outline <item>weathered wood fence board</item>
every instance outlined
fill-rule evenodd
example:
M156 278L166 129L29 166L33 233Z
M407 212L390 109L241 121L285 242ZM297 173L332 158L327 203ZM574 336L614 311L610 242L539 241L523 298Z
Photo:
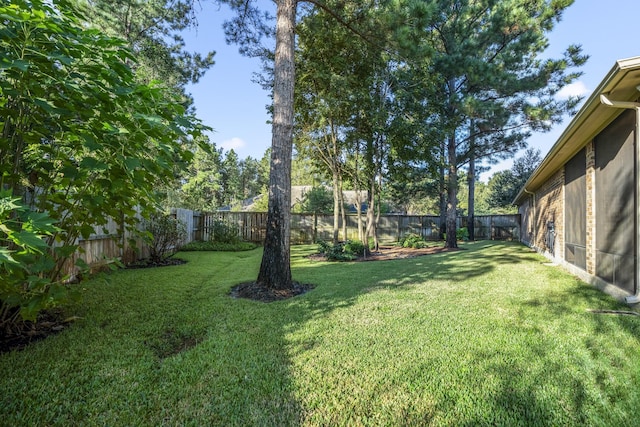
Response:
M406 235L413 233L418 234L427 240L439 240L441 220L439 216L431 215L385 215L380 217L378 225L378 235L381 242L396 242ZM209 231L214 220L219 220L238 226L240 236L245 240L258 243L263 243L266 227L266 214L250 212L216 212L214 213L198 213L199 225L194 225L198 231L197 236L205 240L211 235ZM315 234L318 240L331 240L333 235L333 215L292 214L291 225L291 240L293 244L313 243ZM476 216L474 222L476 239L489 240L518 240L520 236L520 214L513 215L498 215ZM347 239L358 239L357 215L348 215L346 219ZM459 217L458 222L458 227L467 227L467 217ZM342 223L340 219L339 234L341 239L346 238L342 234ZM366 228L366 218L362 217L363 223Z

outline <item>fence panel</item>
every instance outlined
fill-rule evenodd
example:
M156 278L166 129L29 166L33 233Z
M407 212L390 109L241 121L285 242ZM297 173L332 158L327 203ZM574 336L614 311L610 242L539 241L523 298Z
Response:
M76 273L72 262L80 256L89 264L98 266L108 258L119 258L125 262L131 262L148 256L148 248L135 234L127 232L125 236L117 236L120 232L117 220L109 220L108 224L87 239L81 239L78 243L82 249L68 264L66 270L70 275ZM265 241L267 214L262 212L222 212L204 213L181 209L173 209L172 214L185 223L187 230L187 241L198 240L208 240L214 237L214 221L224 221L237 226L239 235L244 240L261 244ZM395 215L381 215L378 225L378 236L381 243L396 242L408 234L413 233L421 235L425 240L439 240L441 224L440 217L435 215ZM309 244L317 240L330 241L333 237L333 215L292 214L291 225L291 244ZM475 237L479 240L520 240L520 214L512 215L483 215L475 216ZM357 215L347 215L346 220L348 239L358 239ZM458 227L467 226L467 217L458 217L457 222ZM137 248L129 245L129 239L137 240ZM339 227L339 238L344 239L341 221ZM366 216L362 215L363 227L366 227Z
M378 225L378 236L380 241L386 243L399 241L402 237L413 233L421 236L426 240L440 240L441 218L435 215L381 215ZM333 236L333 215L292 214L291 223L291 243L296 244L313 243L315 234L317 240L331 240ZM513 215L488 215L475 217L475 234L477 240L518 240L520 235L520 214ZM209 220L203 228L208 229L213 218L237 225L240 230L239 234L245 240L257 243L262 243L265 236L267 214L251 212L224 212L202 214ZM347 215L346 219L347 231L347 239L358 239L357 215ZM467 217L457 217L457 227L467 227ZM342 222L340 219L339 230L340 239L344 240ZM363 227L366 227L366 217L362 215ZM205 238L210 233L204 232Z

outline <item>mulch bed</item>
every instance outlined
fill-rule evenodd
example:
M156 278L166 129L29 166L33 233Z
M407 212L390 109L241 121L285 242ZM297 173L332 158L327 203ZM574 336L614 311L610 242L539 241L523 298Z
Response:
M30 344L43 339L50 335L55 334L65 329L74 319L64 319L61 312L54 310L42 312L38 315L36 322L27 321L20 324L20 329L9 331L0 331L0 354L14 350L22 350Z
M231 290L230 295L235 298L244 298L264 302L270 302L282 300L306 293L314 288L315 286L311 284L301 284L295 281L294 284L293 289L277 290L268 288L255 282L247 282L234 286Z
M379 251L372 253L365 257L360 257L353 261L354 262L377 261L412 258L420 256L429 255L446 252L458 251L462 249L458 248L446 248L441 246L415 249L417 248L407 248L396 246L380 246ZM326 260L325 256L322 254L314 254L309 256L310 259L315 260Z
M168 258L158 261L154 261L150 259L145 259L137 261L126 266L126 268L129 269L152 268L157 267L171 266L180 265L187 263L187 261L183 259L177 258Z

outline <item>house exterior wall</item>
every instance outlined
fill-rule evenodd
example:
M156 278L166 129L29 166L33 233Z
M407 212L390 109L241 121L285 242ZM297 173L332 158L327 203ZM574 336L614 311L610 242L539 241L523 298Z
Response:
M633 144L635 120L630 112L625 112L591 140L585 143L582 150L569 160L535 191L520 201L521 230L523 242L558 262L585 281L593 284L619 299L634 293L638 285L633 278L637 267L634 236L638 233L634 218L636 206L635 182L636 176ZM574 185L576 179L580 179L579 162L584 162L584 185L577 188L579 193L569 194L568 185ZM584 244L585 262L576 262L575 252L568 253L569 248L577 248ZM555 226L555 237L551 243L548 225L552 221ZM569 231L577 221L585 225ZM584 191L584 197L579 196Z
M524 222L521 227L524 242L538 250L560 259L564 259L564 186L564 169L558 171L518 208Z

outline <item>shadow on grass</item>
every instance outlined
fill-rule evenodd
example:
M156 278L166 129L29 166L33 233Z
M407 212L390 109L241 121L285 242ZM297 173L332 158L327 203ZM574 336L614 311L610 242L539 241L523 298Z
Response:
M517 335L524 337L517 348L505 348L500 351L475 353L473 365L483 366L487 376L497 382L492 399L485 401L490 408L491 419L479 417L460 424L469 426L485 424L498 425L511 425L517 422L522 425L593 425L594 419L605 425L635 425L634 408L638 402L635 386L629 386L635 380L627 374L637 370L635 356L640 338L640 317L593 313L587 309L628 310L626 306L605 295L597 289L586 284L555 267L549 274L552 278L561 276L564 281L573 281L574 285L520 302L515 323L520 326ZM551 320L546 324L531 319L537 317L538 312L548 313ZM570 336L555 332L566 328L574 332ZM530 356L523 361L521 355L524 350ZM610 345L617 340L620 345L617 349ZM629 411L620 410L627 405ZM613 409L613 403L621 405ZM559 336L567 340L559 341Z
M584 425L599 419L630 422L624 413L611 415L607 406L600 404L598 396L608 396L625 393L617 390L612 391L609 383L616 374L612 368L624 365L624 356L607 353L602 347L609 345L606 337L616 332L637 342L640 335L640 317L608 316L591 313L585 309L621 309L625 308L599 291L555 268L538 271L542 281L547 273L550 280L559 278L565 283L573 281L575 285L516 301L514 335L516 344L500 349L490 344L491 351L475 347L468 366L462 370L478 369L491 385L491 391L482 395L481 410L471 410L453 421L458 425ZM354 304L362 294L379 290L401 292L426 283L454 288L460 282L490 274L508 265L526 263L543 264L545 260L523 245L487 242L478 242L465 246L465 250L410 259L367 263L301 265L294 271L298 276L318 278L320 292L309 297L306 303L314 316L325 316L334 310ZM445 390L436 410L423 413L425 421L440 413L456 413L460 407L468 404L469 397ZM565 343L555 341L564 334L547 336L546 327L563 328L563 322L571 322L575 319L584 332ZM546 325L539 319L546 317L559 318L559 325ZM576 345L579 349L567 351L563 347ZM424 364L428 370L430 365L438 366L439 361ZM633 372L633 365L626 365L626 372ZM307 349L313 348L314 340L309 340ZM534 312L544 312L545 316L536 316ZM353 277L362 278L354 284ZM624 396L627 402L635 399ZM588 366L580 366L583 359ZM473 341L471 331L470 346Z
M8 424L73 425L85 422L110 425L296 425L313 422L306 418L312 409L305 407L294 373L304 361L305 352L320 348L324 338L319 332L327 323L319 322L292 343L291 335L299 332L314 320L328 318L337 310L354 306L362 296L377 291L412 292L416 286L430 287L463 288L467 280L496 272L508 265L532 262L541 263L541 259L522 245L490 242L475 242L464 245L464 250L402 260L356 263L331 263L306 261L300 258L314 249L293 247L292 259L294 279L317 285L315 290L289 300L267 303L229 298L228 291L235 284L256 278L261 250L239 254L188 254L189 264L160 270L121 272L112 276L107 284L94 284L83 303L85 320L62 334L19 353L0 355L0 402ZM482 405L492 408L482 416L459 418L457 425L505 425L507 420L520 420L522 424L557 425L559 420L548 401L555 395L541 393L526 363L509 363L509 357L479 349L472 355L472 364L483 368L498 383L494 391ZM532 310L549 310L559 317L576 311L576 307L603 308L601 295L595 290L578 288L524 301L516 321L523 325ZM583 379L561 371L564 365L555 361L544 340L544 330L523 330L542 339L528 343L527 353L538 359L540 374L554 376L563 382L572 381L576 389L568 405L579 411L585 399ZM440 409L406 412L405 422L430 420L439 411L456 410L445 402ZM595 330L605 333L611 328L611 320L581 311ZM638 335L637 319L619 319L632 332ZM333 418L339 424L348 424L339 412ZM494 420L483 418L488 414L494 414ZM352 381L347 372L342 379ZM350 396L335 396L336 401ZM569 418L568 424L580 422Z

